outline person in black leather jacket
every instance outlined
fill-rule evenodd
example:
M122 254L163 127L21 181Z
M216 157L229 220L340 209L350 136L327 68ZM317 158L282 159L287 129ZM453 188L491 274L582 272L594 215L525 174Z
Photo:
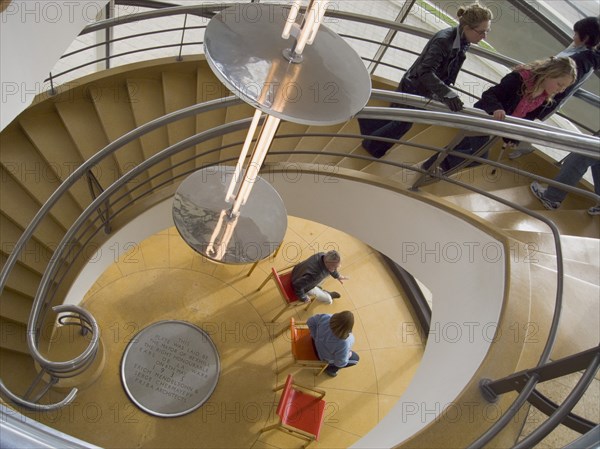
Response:
M479 42L489 33L492 14L490 10L478 4L474 3L464 8L459 8L457 12L459 23L457 27L441 30L432 37L423 50L421 54L405 74L399 84L397 91L431 98L445 103L453 111L458 111L463 108L463 104L458 95L450 86L454 84L464 61L470 44ZM412 127L412 123L384 120L375 120L359 119L361 134L366 135L399 139ZM393 144L386 142L364 139L362 145L371 155L377 158L381 158ZM392 103L392 107L399 107L403 105Z
M552 105L554 96L566 90L575 80L577 75L576 66L573 60L567 57L552 57L545 60L537 61L519 66L501 79L500 83L484 91L481 98L474 106L485 111L497 120L504 120L507 115L530 120L534 120L539 117L546 105ZM467 136L457 144L454 151L466 154L473 154L489 140L489 136ZM444 171L448 171L461 163L464 159L459 156L448 155L440 164L439 168ZM438 157L437 152L422 165L422 169L428 169ZM514 147L519 142L512 139L504 138L505 144ZM487 157L487 153L480 156ZM475 161L469 165L476 165Z

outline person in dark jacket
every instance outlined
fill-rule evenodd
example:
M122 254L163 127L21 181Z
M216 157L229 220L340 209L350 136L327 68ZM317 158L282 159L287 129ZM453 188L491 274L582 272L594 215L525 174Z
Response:
M592 75L596 70L600 70L600 49L598 48L600 43L600 19L597 17L587 17L576 22L573 27L573 42L571 46L559 53L556 57L569 57L575 62L577 69L577 80L563 92L554 96L554 102L543 107L538 117L539 120L545 120L561 108ZM517 149L509 154L509 159L515 159L525 154L532 152L533 147L525 149Z
M544 105L551 103L555 95L562 92L576 80L576 69L575 64L570 58L564 57L560 58L552 57L548 59L521 65L501 79L500 83L483 92L481 99L474 106L485 111L497 120L504 120L507 115L532 120L539 117ZM470 136L465 138L455 147L454 151L472 155L489 140L490 136ZM449 155L440 163L439 168L444 171L450 170L465 160L458 156ZM437 158L439 154L435 154L423 164L422 169L428 169ZM519 142L511 139L505 139L506 145L515 147Z
M341 257L337 251L333 250L326 253L321 252L314 255L299 263L293 268L291 281L294 292L302 302L307 303L312 295L318 301L331 304L333 299L342 297L338 292L330 292L321 288L320 285L327 277L331 276L342 283L349 278L342 275L337 271L341 263Z
M466 53L471 44L480 42L490 31L492 16L491 10L475 3L467 7L458 9L457 14L459 26L442 30L435 34L426 45L421 54L404 75L399 84L397 91L431 98L445 103L453 111L458 111L463 108L463 104L458 95L450 86L455 83L459 72L466 57ZM359 119L361 134L372 136L399 139L412 127L412 123L384 120L377 120ZM381 158L393 144L364 138L362 145L371 155L377 158ZM399 107L403 105L392 103L392 107Z

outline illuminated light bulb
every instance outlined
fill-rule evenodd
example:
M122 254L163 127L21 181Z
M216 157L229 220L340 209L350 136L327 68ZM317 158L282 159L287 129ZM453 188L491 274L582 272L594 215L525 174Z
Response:
M259 138L245 173L244 178L238 192L231 210L231 216L238 216L239 210L242 205L246 203L252 188L275 134L281 120L273 116L268 116L264 124Z
M300 9L300 1L294 1L289 12L285 26L282 34L282 38L287 40L290 36L290 34L295 23L298 13Z
M226 196L225 201L229 203L236 197L233 193L237 184L240 175L241 169L245 160L254 135L256 131L262 113L258 108L254 114L251 124L242 149L237 163L235 168L233 177L230 183Z
M224 256L238 221L238 216L231 217L228 210L222 210L220 214L218 222L208 244L206 251L207 255L216 260L221 260ZM223 223L227 220L227 223L221 239L219 236L223 227ZM217 249L215 251L215 245Z
M315 37L321 22L320 17L324 14L325 8L323 4L323 1L315 0L306 14L306 19L299 36L298 36L294 50L294 54L301 55L307 43L311 44Z

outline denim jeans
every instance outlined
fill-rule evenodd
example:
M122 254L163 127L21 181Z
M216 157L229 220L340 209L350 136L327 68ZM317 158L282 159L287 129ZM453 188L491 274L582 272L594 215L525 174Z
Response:
M343 367L337 367L337 366L333 364L329 364L327 368L326 369L331 372L335 373L340 369L349 367L353 366L357 364L359 360L359 357L357 353L353 351L351 351L351 355L349 359L347 364Z
M581 180L587 169L591 167L592 175L594 184L594 188L596 195L600 195L600 160L574 153L570 153L565 159L558 174L553 180L567 185L574 186ZM557 202L562 202L568 193L555 187L549 186L543 195L547 200Z
M453 151L471 155L473 154L489 141L489 136L467 136L457 144ZM443 171L447 171L453 168L462 162L464 159L458 156L449 155L441 162L440 167ZM427 160L423 165L422 169L428 169L437 158L438 154L435 154ZM475 162L471 162L468 166L479 165ZM486 158L487 158L487 152L480 156Z

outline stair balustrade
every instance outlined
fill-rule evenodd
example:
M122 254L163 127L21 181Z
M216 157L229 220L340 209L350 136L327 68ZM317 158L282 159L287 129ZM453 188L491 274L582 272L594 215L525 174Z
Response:
M103 188L91 172L93 168L131 142L153 131L182 119L240 104L238 98L230 97L192 106L151 121L118 138L82 164L56 189L29 224L7 259L0 273L0 294L5 287L10 274L36 229L79 179L86 178L92 199L68 229L47 266L36 293L28 324L28 344L32 357L40 367L39 376L32 383L30 390L23 397L13 394L0 379L0 392L13 403L36 410L53 410L69 404L78 393L75 387L60 401L49 405L40 402L46 393L62 378L78 374L91 365L98 350L100 331L94 317L84 309L71 305L48 306L57 300L55 296L70 270L78 264L85 263L84 248L104 231L110 234L112 225L128 210L197 168L176 171L191 159L184 160L166 170L157 171L133 188L127 187L128 182L173 156L195 145L247 128L250 122L248 118L221 125L182 140L153 155L121 176L112 184ZM372 99L404 103L424 110L367 107L357 116L362 118L393 119L463 129L501 136L506 135L528 142L566 150L598 158L598 139L527 121L525 127L519 119L509 118L503 123L491 121L480 111L468 109L462 114L448 113L444 105L403 94L375 90ZM537 366L524 373L517 373L519 396L507 412L470 447L482 447L508 422L526 401L536 402L536 384L544 379L544 373L554 365L548 361L555 341L561 310L563 274L560 234L553 222L543 215L451 177L452 173L442 175L425 171L408 164L371 158L367 156L330 151L272 151L269 156L290 156L292 162L297 155L330 156L353 159L420 173L423 181L439 180L456 185L491 199L544 222L552 231L557 258L555 307L549 336ZM40 330L52 311L57 314L57 325L76 325L91 336L88 346L81 354L69 361L57 362L46 359L39 350ZM187 15L210 17L223 6L196 6L167 8L124 17L110 19L87 27L84 34L143 19L185 14L180 42L171 46L178 47L180 58L186 30L203 27L187 27ZM598 370L598 349L594 348L587 352L593 355L579 384L562 406L556 407L550 421L514 447L525 447L542 438L558 423L576 421L570 411ZM424 149L455 155L521 176L559 186L566 191L600 202L600 197L586 190L558 184L551 179L501 163L438 148L420 145ZM335 11L328 16L380 26L400 32L419 34L410 27L368 17ZM217 162L204 163L202 159L241 142L235 142L228 145L212 148L190 158L201 167L233 161L238 157L225 158ZM475 48L474 53L509 66L515 61ZM354 134L308 133L301 136L327 136L333 138L358 140L364 136ZM53 91L56 78L98 61L98 60L50 76ZM496 390L502 381L486 382L486 390ZM597 97L585 92L583 96L597 103ZM568 364L570 371L583 366ZM277 137L283 139L296 136L291 134ZM89 46L70 55L95 47ZM398 141L403 144L417 146L410 142ZM413 189L425 185L418 182ZM114 58L121 55L110 55L106 58ZM46 375L51 379L43 384ZM431 34L420 32L425 38Z

